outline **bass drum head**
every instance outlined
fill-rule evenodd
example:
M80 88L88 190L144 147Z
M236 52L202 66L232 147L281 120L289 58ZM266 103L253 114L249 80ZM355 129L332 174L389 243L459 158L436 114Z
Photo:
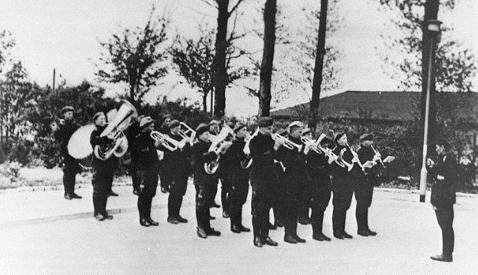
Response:
M92 167L93 158L93 154L88 155L90 156L81 159L77 159L77 160L79 164L83 169L87 169Z
M91 124L83 126L76 130L71 137L68 143L67 149L69 154L74 158L78 160L84 159L89 157L93 153L93 149L90 143L90 138L91 134L95 129L95 125Z

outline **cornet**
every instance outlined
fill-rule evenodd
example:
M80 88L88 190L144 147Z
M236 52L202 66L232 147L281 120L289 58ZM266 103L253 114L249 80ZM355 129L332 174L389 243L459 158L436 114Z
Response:
M254 133L246 138L246 142L243 151L246 156L246 159L242 161L241 160L241 164L242 168L246 169L250 167L253 161L251 157L250 156L250 143L253 138L258 135L259 131L259 127Z
M287 138L275 133L271 133L271 138L275 141L279 140L283 140L283 146L288 149L292 151L295 147L299 152L302 150L303 145L300 145L295 143L291 141Z
M156 131L152 131L150 134L151 138L157 142L159 141L160 142L162 146L171 151L174 151L178 149L179 147L179 142L169 137L168 135L160 133L161 132Z

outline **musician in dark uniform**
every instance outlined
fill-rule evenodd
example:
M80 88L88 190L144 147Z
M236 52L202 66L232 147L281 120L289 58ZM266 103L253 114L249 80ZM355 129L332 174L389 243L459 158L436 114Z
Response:
M217 173L221 183L221 203L223 210L223 218L230 218L229 210L230 206L229 199L230 191L231 193L232 183L228 175L230 168L231 164L229 160L225 158L221 158L219 167ZM235 123L231 121L227 121L227 125L230 129L234 129Z
M136 136L140 133L141 129L140 128L140 123L141 119L145 116L141 115L134 118L134 120L130 126L125 130L125 134L127 138L129 146L128 147L129 152L130 150L131 161L129 169L129 172L132 178L133 194L138 195L139 193L139 184L140 186L139 180L137 177L137 164L136 162L138 158L134 156L134 151L133 153L131 144L132 145Z
M277 153L285 168L285 183L286 187L285 210L286 210L284 224L285 231L284 240L286 242L294 244L299 243L305 243L305 239L301 238L297 235L297 226L300 207L303 203L306 186L309 184L310 180L306 165L306 156L310 148L301 141L301 137L303 128L303 124L298 121L294 121L287 128L290 141L295 144L301 146L297 149L294 145L292 149L284 147L285 146L280 147Z
M333 170L332 186L333 194L333 226L334 236L339 239L349 238L348 239L354 238L345 231L346 214L351 204L353 194L354 178L355 171L353 170L354 162L354 156L347 144L347 137L345 133L341 132L336 134L335 139L336 146L332 152L339 157L339 162L343 162L352 167L351 171L345 164L343 168L335 162L331 166Z
M211 136L211 139L210 139L212 142L213 137L218 135L220 132L220 122L216 120L211 120L209 123L209 132ZM211 198L210 206L216 208L220 208L220 205L215 202L215 198L218 190L217 191L218 187L216 184L214 188L213 187L213 191L214 195ZM218 168L219 171L215 172L217 173L217 177L222 176L218 174L221 172L221 168ZM216 219L213 217L211 217L211 219Z
M432 260L447 262L453 262L454 240L454 233L453 226L454 212L453 205L456 201L456 197L455 193L454 184L456 182L457 164L452 150L452 146L445 140L439 140L436 144L436 151L438 155L438 162L436 163L430 159L427 160L428 167L435 180L432 187L431 198L431 204L432 204L436 214L438 223L442 231L442 254L435 256L431 256Z
M282 162L276 159L274 161L275 170L278 177L278 183L274 186L273 191L273 195L274 199L273 201L272 210L274 217L274 223L269 223L269 229L274 230L280 227L284 227L284 223L286 219L286 198L287 190L286 192L285 172L285 168ZM286 138L287 136L287 131L281 128L274 133L282 136Z
M245 139L247 134L247 129L245 124L237 123L234 128L234 132L236 137L231 146L225 154L223 158L226 163L228 163L228 169L226 173L228 180L231 184L231 190L229 194L229 213L231 225L231 231L235 233L250 232L250 229L243 226L242 221L242 208L247 198L249 186L249 169L246 168L246 164L247 158L244 152L244 147L246 143Z
M250 141L250 150L253 161L251 167L251 171L250 176L252 188L252 220L254 236L254 245L261 248L264 244L274 246L279 245L269 237L269 212L273 204L274 200L273 196L275 187L278 183L279 179L277 175L274 160L276 157L276 152L283 143L282 138L275 141L271 138L271 133L273 129L273 121L269 118L265 117L260 119L258 123L259 129L259 133Z
M78 195L74 192L75 186L75 182L76 174L82 170L77 160L71 156L68 152L67 146L70 139L73 134L79 127L73 120L74 112L74 108L70 106L66 106L62 108L60 113L63 118L58 122L59 126L54 125L54 135L60 144L60 148L63 159L62 159L64 167L63 168L63 172L64 198L68 200L75 199L81 199L82 197Z
M170 174L171 173L165 173L165 171L162 164L162 161L160 161L160 171L159 173L160 179L161 193L165 193L169 192L169 189L171 182ZM164 115L162 119L162 122L159 129L159 132L163 134L169 134L170 132L169 123L170 123L172 119L170 115Z
M156 193L158 182L158 177L159 161L156 149L160 144L159 140L155 141L151 136L151 131L154 130L154 122L151 117L147 116L147 117L142 118L139 124L141 131L136 137L132 145L132 150L134 158L134 161L137 165L137 178L139 182L138 207L140 225L147 227L152 226L157 226L160 224L151 218L151 211L152 201Z
M113 183L114 174L118 164L118 158L113 154L108 159L104 160L98 159L94 153L92 163L93 173L92 177L94 213L96 219L100 221L114 218L106 210L108 194L111 189L112 181ZM97 112L93 118L96 128L92 133L90 137L90 143L93 148L98 145L110 144L114 141L107 136L100 137L101 134L106 127L106 115L102 112Z
M186 192L188 179L191 172L190 158L191 152L191 145L189 139L185 139L179 134L180 128L180 123L178 120L174 120L169 123L170 132L169 130L168 136L172 139L177 141L177 149L172 151L161 145L158 148L164 152L164 158L162 161L163 174L170 179L169 187L168 210L168 222L174 224L183 223L187 223L188 221L180 215L180 211L183 199Z
M310 214L311 202L312 198L311 195L312 181L308 181L310 183L305 187L302 202L299 209L299 215L298 222L303 225L306 225L310 223ZM304 128L302 132L302 136L310 139L313 140L312 132L311 132L309 128ZM311 155L310 150L308 155L307 153L307 156ZM310 178L312 179L311 175L309 173ZM309 172L309 168L308 171Z
M309 222L312 226L313 234L312 236L314 240L323 241L330 241L331 239L323 233L323 223L324 213L329 203L331 196L331 183L329 166L337 158L329 154L318 149L319 151L310 150L307 156L307 166L309 174L311 178L310 192L312 213ZM330 150L329 147L333 145L333 141L327 137L323 137L320 141L319 145L327 151Z
M215 189L217 190L218 179L216 175L206 173L204 165L217 159L218 155L214 152L208 152L211 145L209 138L209 126L206 124L200 124L196 130L196 136L198 140L192 147L192 159L194 178L194 183L196 190L196 203L197 235L201 238L207 238L207 236L220 236L221 233L210 226L210 206L213 199ZM222 151L231 144L225 143L221 145L220 151Z
M377 160L378 156L372 147L373 143L373 135L367 133L360 136L361 146L357 152L360 162L365 165L368 162L373 162L375 165L370 168L364 168L364 171L357 173L357 177L355 182L356 186L354 188L356 203L356 217L358 230L356 234L363 236L374 236L378 234L374 231L370 230L368 222L368 210L371 205L373 196L373 188L378 185L378 180L377 176L379 167Z

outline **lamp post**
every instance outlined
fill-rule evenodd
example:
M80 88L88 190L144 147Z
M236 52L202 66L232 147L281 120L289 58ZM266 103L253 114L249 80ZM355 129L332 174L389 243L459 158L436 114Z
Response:
M424 121L423 142L422 161L422 165L420 173L420 195L419 202L425 202L426 189L427 181L427 171L426 164L428 144L429 113L430 107L430 98L431 94L435 89L434 84L431 88L433 81L431 80L435 77L434 66L435 49L440 31L440 24L443 22L434 19L426 21L426 27L429 34L430 41L429 46L428 71L426 81L427 90L426 88L425 114Z

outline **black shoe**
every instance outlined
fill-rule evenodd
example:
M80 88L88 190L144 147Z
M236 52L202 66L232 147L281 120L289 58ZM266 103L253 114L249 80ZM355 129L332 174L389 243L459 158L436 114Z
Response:
M158 226L159 224L159 222L152 220L154 219L148 218L147 220L151 226Z
M168 193L168 189L165 187L161 187L161 192L164 193Z
M304 217L300 217L298 222L303 225L305 225L309 224L309 219Z
M377 232L373 231L372 232L369 228L367 232L369 236L376 236L377 234Z
M297 234L293 236L295 240L299 243L305 243L306 241L307 240L300 238Z
M258 247L262 247L263 245L262 241L261 241L260 237L255 237L253 242L254 244L254 246Z
M67 193L67 194L64 195L64 198L67 200L72 200L72 199L71 195Z
M335 238L340 239L344 239L344 237L342 233L340 232L334 232L334 234L333 234Z
M282 222L278 220L276 220L274 225L277 227L281 227L282 228L284 226Z
M269 237L267 237L264 243L265 244L271 246L278 246L278 242L274 241Z
M179 215L176 217L176 218L179 223L188 223L188 220Z
M446 256L442 254L440 255L432 256L430 257L432 260L446 262L452 262L453 260L453 259L452 255Z
M223 211L223 215L222 213L223 217L224 218L229 218L230 216L228 212L227 211Z
M278 227L271 223L268 223L268 226L270 230L276 230L277 228Z
M146 227L152 226L151 225L147 219L145 218L141 218L140 221L140 225Z
M216 218L212 216L209 216L210 221L211 220L215 220Z
M284 241L288 243L295 244L297 243L297 240L291 235L285 235L284 237Z
M213 228L210 229L210 230L205 233L209 236L220 236L221 234L221 232L216 230Z
M321 233L319 234L313 234L312 238L315 240L320 241L331 241L331 239L325 235Z
M239 228L241 232L250 232L251 230L250 229L243 226L244 225L239 225Z
M231 227L231 231L234 233L240 233L242 232L239 226L235 225L232 225Z
M344 231L345 232L342 232L343 237L348 239L352 239L353 237L353 236Z
M167 220L168 223L174 224L178 224L179 222L177 218L175 217L168 217Z
M219 206L216 202L213 202L211 205L211 207L218 208L220 208L220 204Z
M357 234L364 237L368 237L369 236L369 232L366 230L361 230L357 231Z
M105 220L104 216L100 214L97 214L94 216L96 220L100 221L104 221Z
M73 199L82 199L82 197L73 192L73 193L70 194L70 197Z
M197 233L198 237L206 239L204 238L207 238L207 235L204 229L200 227L197 227Z
M111 190L108 194L108 196L116 196L114 197L120 196L118 194Z
M113 218L112 214L111 216L107 211L106 213L102 214L105 220L112 220Z
M134 195L139 195L140 191L139 189L134 189L133 192Z

